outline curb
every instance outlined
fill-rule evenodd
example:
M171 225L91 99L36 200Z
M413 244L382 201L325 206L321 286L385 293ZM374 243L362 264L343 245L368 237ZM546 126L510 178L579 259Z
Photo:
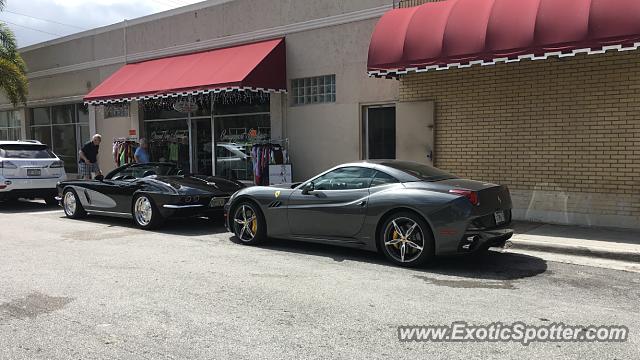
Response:
M604 247L585 246L553 243L541 241L518 239L515 237L510 240L511 244L508 250L527 250L563 254L617 260L640 263L640 247L634 245L637 249L622 250L614 249L608 249Z

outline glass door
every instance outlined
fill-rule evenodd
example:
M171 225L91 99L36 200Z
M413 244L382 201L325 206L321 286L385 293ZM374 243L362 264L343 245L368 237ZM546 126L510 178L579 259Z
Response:
M209 175L213 175L213 152L211 117L191 119L192 158L192 171L194 174Z

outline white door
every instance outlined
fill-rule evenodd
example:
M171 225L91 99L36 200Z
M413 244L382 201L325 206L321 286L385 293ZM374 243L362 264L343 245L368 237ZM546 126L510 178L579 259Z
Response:
M433 165L434 140L434 102L421 101L419 102L399 102L396 106L396 155L397 159L414 161L430 165Z

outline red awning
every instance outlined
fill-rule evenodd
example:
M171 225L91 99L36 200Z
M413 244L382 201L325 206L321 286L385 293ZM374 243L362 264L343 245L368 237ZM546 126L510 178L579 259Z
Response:
M581 53L602 53L608 50L636 50L640 45L640 0L447 0L409 8L395 9L388 12L380 19L374 31L369 49L368 68L370 75L379 76L404 74L410 71L440 70L455 67L468 67L475 64L485 65L529 59L537 60L553 56L571 56Z
M284 38L250 44L135 63L125 65L99 85L84 98L85 102L92 104L204 93L237 90L280 92L286 91L286 56Z

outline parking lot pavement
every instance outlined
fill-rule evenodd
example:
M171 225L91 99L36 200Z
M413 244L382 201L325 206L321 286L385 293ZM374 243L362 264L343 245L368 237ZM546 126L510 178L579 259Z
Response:
M238 245L218 222L202 219L174 221L156 232L137 230L129 220L94 217L76 221L64 218L62 211L34 202L0 205L0 359L66 359L299 358L581 358L635 358L639 352L640 310L640 278L637 273L558 263L527 255L495 252L483 258L441 258L425 269L404 269L391 266L378 254L321 245L272 240L260 247ZM398 342L397 327L403 325L444 325L461 320L476 324L524 322L535 326L557 322L580 325L628 325L631 337L624 343L536 343L526 346L516 343L468 343Z

